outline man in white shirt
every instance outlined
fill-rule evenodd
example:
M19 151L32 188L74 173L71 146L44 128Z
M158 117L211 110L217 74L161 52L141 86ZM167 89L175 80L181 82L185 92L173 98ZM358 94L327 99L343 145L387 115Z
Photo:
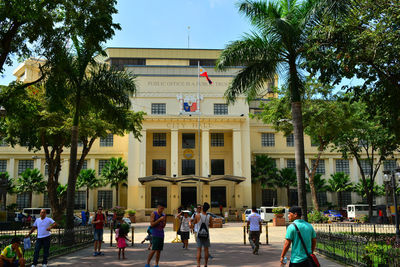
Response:
M253 250L253 254L258 255L260 234L262 233L262 222L261 217L257 212L257 210L254 206L252 209L252 213L248 216L247 227L247 233L249 233L249 241L251 245Z
M37 263L38 263L39 253L43 246L43 256L42 267L47 267L47 261L49 254L50 243L51 229L57 225L54 220L50 218L46 217L46 210L42 209L40 213L40 218L36 219L33 225L31 230L26 237L28 237L37 229L38 233L37 234L37 240L35 246L34 257L32 267L36 267Z

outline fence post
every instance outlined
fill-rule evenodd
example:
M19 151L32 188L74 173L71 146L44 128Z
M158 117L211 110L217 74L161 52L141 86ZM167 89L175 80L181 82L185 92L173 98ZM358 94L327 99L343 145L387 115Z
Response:
M265 229L266 235L266 245L269 245L269 239L268 234L269 236L268 229L268 223L267 221Z
M374 240L376 243L376 224L374 224Z
M246 245L246 227L244 224L243 229L243 231L244 245Z
M351 235L354 235L353 230L353 225L351 225Z
M110 224L110 247L112 247L113 233L113 228L111 222Z
M134 226L131 227L132 231L131 235L132 235L131 245L133 248L134 244Z
M329 234L331 237L331 225L329 225Z
M61 242L61 228L59 228L58 235L58 243L60 246Z

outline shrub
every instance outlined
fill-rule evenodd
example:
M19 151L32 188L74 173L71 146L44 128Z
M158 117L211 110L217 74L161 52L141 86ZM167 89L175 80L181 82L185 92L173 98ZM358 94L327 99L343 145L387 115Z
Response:
M316 211L318 210L313 210L312 212L308 213L308 221L311 223L324 223L328 221L329 219L328 217L324 216L324 213L322 212Z
M135 215L136 213L136 211L134 210L129 210L127 211L128 215Z
M284 208L275 208L271 211L275 214L283 214L284 212Z

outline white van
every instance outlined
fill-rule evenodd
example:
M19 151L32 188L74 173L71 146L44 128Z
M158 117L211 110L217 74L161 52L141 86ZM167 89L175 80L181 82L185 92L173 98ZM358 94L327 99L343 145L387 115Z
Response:
M252 213L252 209L246 209L245 212L245 219L246 223L248 220L248 216ZM257 209L257 213L260 214L261 210L259 209Z
M46 211L47 217L51 217L51 208L24 208L23 210L23 214L27 215L35 216L35 218L39 218L40 216L40 211L43 209L47 210Z
M347 205L347 216L350 221L359 220L362 216L367 215L368 215L369 211L369 205L367 204L350 204L352 205ZM377 210L375 204L373 207L373 216L376 216Z
M272 211L273 209L278 208L283 208L284 210L284 217L286 221L288 221L288 217L289 209L285 207L260 207L261 212L260 215L263 222L268 222L272 221L274 217L274 213Z

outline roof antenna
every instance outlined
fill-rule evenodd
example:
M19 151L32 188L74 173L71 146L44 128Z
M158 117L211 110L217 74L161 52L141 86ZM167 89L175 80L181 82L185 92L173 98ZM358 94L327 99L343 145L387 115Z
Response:
M190 48L190 26L187 27L188 33L188 48Z

